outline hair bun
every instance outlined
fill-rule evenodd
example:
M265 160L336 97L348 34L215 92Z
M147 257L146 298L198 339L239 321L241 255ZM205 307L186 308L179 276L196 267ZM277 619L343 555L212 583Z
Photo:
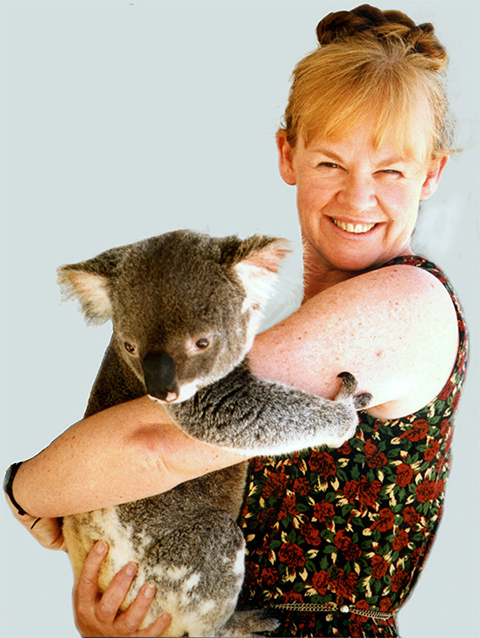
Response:
M418 25L405 14L399 11L393 10L382 11L375 7L365 4L350 11L342 11L331 13L319 22L316 31L319 44L324 46L336 41L343 41L355 38L371 38L386 41L390 38L402 39L405 46L418 53L424 55L429 62L432 70L439 72L447 65L447 52L435 36L433 24L427 23Z

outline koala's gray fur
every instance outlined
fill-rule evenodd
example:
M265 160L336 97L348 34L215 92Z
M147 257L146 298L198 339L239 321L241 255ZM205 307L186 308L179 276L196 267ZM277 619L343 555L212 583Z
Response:
M95 258L59 269L59 283L80 300L86 319L96 322L112 319L113 334L91 394L85 416L146 394L161 402L185 432L204 441L257 454L276 454L324 444L337 447L354 434L358 421L356 410L366 406L371 395L353 396L357 384L350 374L342 373L342 389L335 401L328 401L280 385L259 380L252 375L245 358L258 328L261 310L286 250L284 241L257 235L243 241L235 237L215 238L187 231L177 231L107 251ZM73 568L78 574L93 543L101 537L111 546L99 579L103 591L119 568L131 560L139 565L137 576L123 607L130 605L144 581L155 583L158 592L143 626L152 622L164 610L174 618L165 636L245 636L275 628L275 622L258 612L234 612L244 573L244 540L236 521L241 506L245 484L245 463L184 483L166 493L127 504L64 518L63 530Z

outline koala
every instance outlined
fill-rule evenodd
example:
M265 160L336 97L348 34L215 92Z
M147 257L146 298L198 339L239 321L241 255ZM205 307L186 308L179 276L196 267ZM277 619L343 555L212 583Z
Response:
M307 447L323 445L338 446L353 435L358 423L357 410L366 407L371 397L366 393L355 396L356 382L351 374L342 372L340 393L331 402L282 385L259 380L249 370L247 353L259 328L261 315L287 248L285 240L258 235L242 240L234 236L216 238L190 231L175 231L107 251L89 260L59 268L59 282L66 294L77 298L88 322L113 321L113 334L91 392L85 416L146 394L160 402L187 435L215 445L245 451L252 455L286 453ZM142 627L149 625L163 610L171 613L172 621L164 636L247 636L274 629L277 623L258 610L236 611L237 598L243 581L245 542L237 521L244 494L247 463L242 463L179 485L166 493L130 503L67 517L63 521L63 531L73 569L78 574L92 545L101 538L111 547L98 581L102 592L125 562L134 561L140 568L122 608L128 607L145 581L156 584L157 593Z

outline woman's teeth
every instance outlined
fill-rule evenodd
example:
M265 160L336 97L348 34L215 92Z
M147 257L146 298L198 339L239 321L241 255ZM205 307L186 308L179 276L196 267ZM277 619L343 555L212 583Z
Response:
M359 223L357 224L347 223L334 219L336 218L331 218L334 224L338 227L347 232L352 233L358 234L365 233L372 229L376 225L375 223L369 224L363 224Z

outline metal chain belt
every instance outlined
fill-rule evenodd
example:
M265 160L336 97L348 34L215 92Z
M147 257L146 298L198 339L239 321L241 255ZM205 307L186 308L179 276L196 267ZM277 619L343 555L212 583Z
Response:
M302 612L340 612L346 614L350 613L369 618L387 620L395 617L395 612L390 613L377 611L378 610L365 610L345 605L339 606L334 601L329 603L319 604L304 604L300 603L280 604L273 604L272 607L286 610L290 610Z

